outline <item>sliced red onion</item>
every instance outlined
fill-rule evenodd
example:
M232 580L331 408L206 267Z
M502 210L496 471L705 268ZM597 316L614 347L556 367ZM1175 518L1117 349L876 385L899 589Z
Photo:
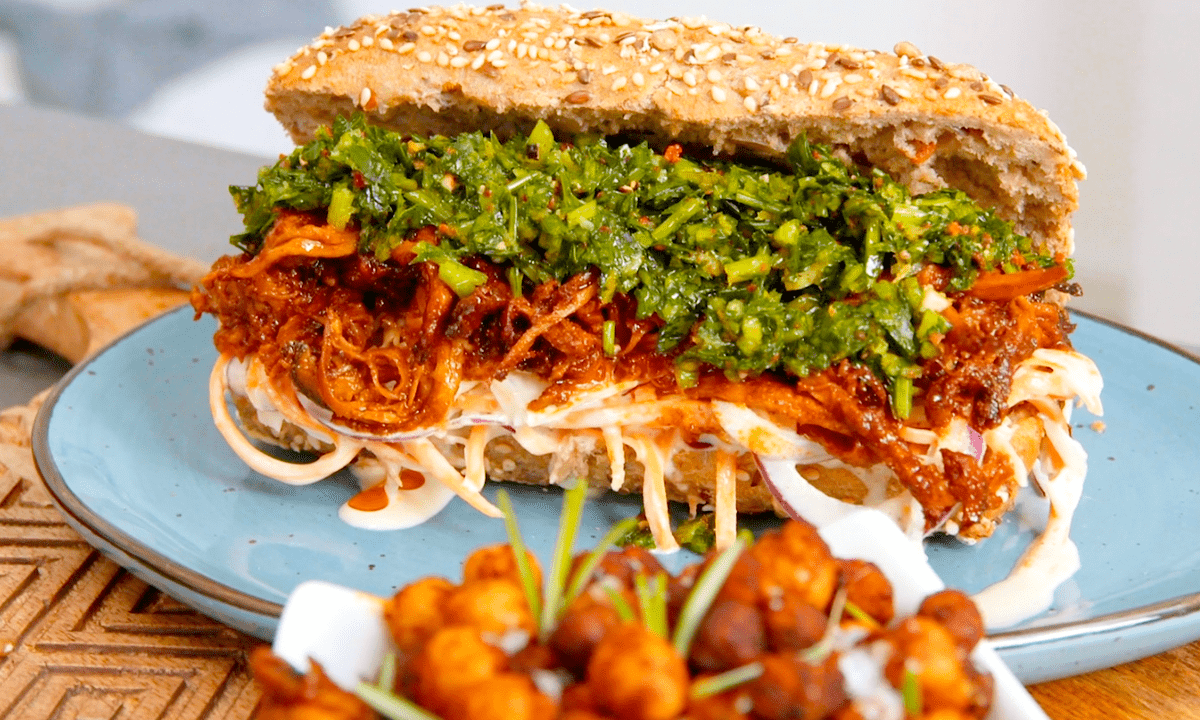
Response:
M986 444L983 435L973 428L968 426L969 442L972 454L979 463L983 462L984 457L986 450Z
M803 519L816 526L821 527L860 509L860 506L838 500L825 494L813 486L797 471L795 459L770 459L755 454L754 458L767 487L781 507L794 519Z

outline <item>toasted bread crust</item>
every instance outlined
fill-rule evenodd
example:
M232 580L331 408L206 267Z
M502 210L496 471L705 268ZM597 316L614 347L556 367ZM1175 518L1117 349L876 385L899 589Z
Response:
M943 62L901 42L893 54L779 39L760 30L686 18L654 22L606 11L577 12L526 5L518 9L453 7L366 17L347 27L329 30L277 67L266 89L266 104L299 143L337 116L363 110L374 124L414 134L452 134L475 129L505 134L528 129L540 118L563 136L586 131L646 138L656 145L678 142L724 154L747 153L777 160L797 135L834 146L846 159L885 170L917 193L946 186L960 188L1013 223L1043 248L1069 255L1074 247L1069 219L1084 171L1059 130L1045 115L973 67Z

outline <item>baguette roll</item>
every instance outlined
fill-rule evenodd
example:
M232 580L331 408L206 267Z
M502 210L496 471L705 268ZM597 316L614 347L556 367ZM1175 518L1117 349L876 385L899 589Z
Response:
M1072 254L1073 239L1069 216L1077 207L1077 183L1086 173L1059 129L1041 112L972 66L944 62L903 41L891 53L781 39L753 27L735 27L702 19L643 20L618 12L576 12L527 4L518 8L434 8L363 18L347 27L329 30L275 68L266 90L266 104L298 144L312 139L314 131L339 116L362 110L375 125L417 135L450 135L473 130L526 133L541 119L561 138L584 132L644 138L661 147L672 141L726 155L749 154L778 161L796 136L833 147L849 162L882 169L917 193L948 186L963 190L983 206L992 208L1050 253Z

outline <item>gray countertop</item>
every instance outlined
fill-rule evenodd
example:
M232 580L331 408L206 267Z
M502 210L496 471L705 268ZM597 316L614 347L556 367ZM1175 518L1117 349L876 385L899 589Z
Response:
M0 157L4 157L5 169L0 175L0 217L96 202L119 202L133 207L139 215L139 235L145 240L182 255L210 261L231 250L227 238L241 227L227 190L230 184L251 184L265 159L149 136L119 124L23 106L0 106ZM23 403L60 376L68 366L61 359L23 342L0 354L0 408Z

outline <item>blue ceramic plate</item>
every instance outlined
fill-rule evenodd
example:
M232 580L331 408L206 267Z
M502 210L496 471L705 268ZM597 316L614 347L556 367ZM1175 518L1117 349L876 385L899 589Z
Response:
M215 359L210 318L195 323L187 307L149 322L70 373L41 411L34 432L35 459L56 501L83 536L138 576L221 621L262 638L270 638L286 595L303 579L321 579L383 595L424 574L458 576L462 560L474 547L504 540L503 523L484 518L457 499L431 522L407 531L382 533L353 529L337 519L336 509L357 490L354 481L345 475L305 487L290 487L252 473L228 448L214 428L207 407L207 379ZM1200 362L1161 343L1099 320L1077 315L1076 347L1096 361L1105 379L1106 430L1098 432L1082 408L1075 415L1076 432L1090 455L1090 472L1072 532L1082 556L1083 569L1059 591L1054 609L992 639L1022 681L1032 682L1070 675L1152 654L1200 638L1200 397ZM1010 522L988 540L969 547L952 542L930 544L931 562L948 584L974 591L1004 577L1030 538ZM524 534L541 557L550 558L560 501L556 491L510 486ZM589 504L578 545L592 545L615 520L639 510L638 499L610 497Z

